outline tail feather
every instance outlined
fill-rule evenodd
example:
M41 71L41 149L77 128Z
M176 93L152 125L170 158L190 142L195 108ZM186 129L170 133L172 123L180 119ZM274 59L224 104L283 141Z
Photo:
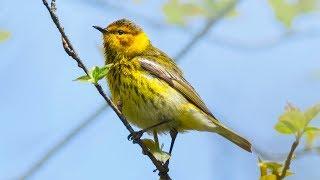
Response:
M251 153L252 151L251 147L252 147L250 142L244 138L234 132L223 125L218 121L215 119L214 118L214 123L217 127L214 128L214 132L215 132L224 137L238 146L247 151Z

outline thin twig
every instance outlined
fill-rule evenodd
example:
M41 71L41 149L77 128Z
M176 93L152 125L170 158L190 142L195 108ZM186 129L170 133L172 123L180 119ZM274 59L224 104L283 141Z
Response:
M92 125L95 120L102 112L104 112L107 106L105 105L104 105L100 107L94 113L87 118L81 123L73 129L72 128L71 133L68 134L61 140L52 147L38 160L37 160L35 164L28 169L28 171L23 174L19 179L26 179L30 177L44 165L49 159L60 151L61 151L64 146L68 143L71 142L78 133L89 127L89 125Z
M22 177L25 179L31 176L36 172L51 158L61 149L64 147L76 137L85 129L95 122L96 118L100 114L103 112L102 108L101 106L97 111L93 113L90 117L78 125L72 130L56 144L51 148L53 149L48 150L42 158L41 158L33 165L31 167ZM211 23L214 21L208 21L208 22L205 27L201 30L197 34L193 36L189 43L182 47L175 57L176 62L180 61L182 58L181 54L180 56L178 55L183 53L183 51L187 51L191 48L196 44L196 41L198 41L209 32L209 30L214 23ZM72 53L72 49L70 49L66 40L62 35L62 39L63 47L67 54L73 58L74 58L74 54ZM51 1L51 8L48 9L52 9L53 13L54 12L56 11L55 0ZM103 105L103 107L107 108L110 106L107 106ZM224 16L220 16L221 19ZM61 29L63 33L63 28L61 28ZM51 16L51 12L49 10L50 14ZM81 69L81 64L80 66L78 65ZM58 27L59 31L61 30ZM226 13L228 12L224 12L222 13Z
M255 151L258 155L261 158L265 160L272 161L282 161L287 158L288 154L289 153L276 153L264 152L260 150L255 149ZM316 147L308 148L304 148L300 150L296 150L294 154L294 159L298 159L303 157L307 155L317 154L318 156L320 153L320 146L314 146Z
M288 30L283 32L278 35L274 36L266 36L265 38L251 42L247 42L236 38L228 37L221 37L218 35L206 35L205 41L209 43L236 50L243 51L259 51L264 50L275 47L281 44L281 43L300 38L312 38L316 36L319 36L319 32L317 28L313 28L306 31L291 29L293 30ZM154 18L151 18L137 12L130 11L130 10L118 5L113 4L104 0L96 0L99 6L94 6L101 9L105 11L105 8L110 8L114 10L121 12L125 11L125 12L130 14L130 16L136 17L145 21L150 25L156 28L167 28L170 26L165 26L165 24ZM189 28L185 26L179 26L181 31L193 37L197 35ZM88 5L92 5L92 3L87 3ZM88 2L90 1L85 1Z
M289 153L287 157L283 168L280 176L279 177L280 180L281 180L286 176L287 170L289 170L293 155L294 152L298 145L299 145L300 137L297 137L293 144L292 145Z
M80 68L88 75L88 71L83 62L78 55L64 31L64 29L60 23L58 18L56 14L55 13L56 8L55 4L54 7L50 7L47 1L48 0L42 0L44 5L47 9L50 14L51 18L53 22L56 26L60 33L62 37L63 42L63 46L67 54L75 60ZM127 129L130 133L134 133L133 129L126 119L111 100L105 93L102 88L99 84L94 84L94 85L99 93L113 110L117 115ZM159 174L160 178L167 179L171 179L168 174L168 169L152 155L153 154L148 151L148 149L139 138L138 140L137 138L136 142L142 149L151 160L156 167L159 171Z
M289 30L285 31L278 35L274 36L266 37L263 39L252 42L245 42L238 39L224 37L214 36L208 36L206 39L208 42L216 44L220 46L229 48L240 51L255 51L253 52L266 50L270 48L273 48L286 42L292 41L296 39L309 38L313 38L319 36L319 30L315 28L311 28L313 29L303 30Z

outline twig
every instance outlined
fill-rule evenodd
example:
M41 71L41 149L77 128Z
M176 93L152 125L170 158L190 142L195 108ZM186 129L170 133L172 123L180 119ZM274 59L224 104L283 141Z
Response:
M255 149L255 151L258 155L261 158L265 160L272 161L281 161L287 158L288 154L289 153L276 153L264 152L260 150ZM296 150L294 154L295 159L297 159L301 158L306 155L313 154L320 154L320 146L314 146L316 147L309 148L305 148L300 150Z
M276 47L282 43L295 40L296 39L306 38L310 38L319 36L319 31L315 28L311 28L313 29L305 30L289 30L285 31L278 35L269 37L259 40L252 42L244 42L240 40L231 38L227 38L216 36L209 36L206 38L208 42L216 44L220 46L242 51L250 51L266 50L270 48Z
M61 140L48 150L40 159L36 161L36 163L29 168L27 172L25 172L21 177L20 175L19 179L26 179L30 177L41 167L53 156L59 152L67 143L71 142L78 133L89 127L89 125L93 124L94 120L103 112L104 112L107 106L106 105L102 105L104 106L99 107L97 111L96 111L81 123L73 129L72 128L71 133L68 134Z
M24 179L25 179L31 176L37 171L51 158L61 149L64 147L77 136L85 129L95 122L96 118L100 114L103 112L102 108L101 106L97 111L93 113L90 117L78 125L72 130L64 137L63 137L61 141L54 145L52 149L48 150L43 157L43 158L40 159L33 165L31 167L23 176L20 176ZM214 23L210 22L208 21L208 24L197 34L193 36L191 41L183 47L181 49L177 54L176 59L175 57L176 62L180 61L183 57L178 55L183 53L183 51L187 51L195 45L197 43L194 41L198 41L209 32L209 30ZM69 56L73 57L73 53L69 53L72 52L72 51L67 44L68 44L65 39L66 38L62 38L62 40L63 46L66 52ZM55 2L55 0L51 1L51 6L52 10L56 11ZM103 106L103 107L108 108L108 106ZM222 17L224 16L220 16L220 18ZM199 34L201 34L200 38ZM62 30L63 32L63 27Z
M281 174L278 179L282 180L286 175L288 169L289 170L291 162L293 155L293 154L295 150L299 144L300 138L300 136L298 136L292 145L289 153L287 157L283 168Z
M42 0L44 5L47 9L50 14L51 18L53 22L56 26L60 33L62 37L63 42L63 46L67 54L73 58L77 63L80 68L88 75L88 71L82 61L73 47L69 39L65 33L63 28L59 21L59 20L56 14L55 15L56 6L50 7L47 1L48 0ZM111 100L105 93L102 88L99 84L94 84L94 85L99 93L113 110L117 115L127 129L130 133L134 133L133 129L126 119ZM168 173L169 170L158 161L148 150L148 149L139 138L136 141L137 143L151 160L156 167L159 171L159 174L160 178L165 179L171 179ZM52 4L55 4L54 0Z
M279 45L284 42L285 42L299 38L311 38L319 35L319 31L315 28L306 31L296 30L294 29L285 31L275 36L266 36L265 38L251 42L247 42L236 38L226 37L221 37L218 35L206 35L206 42L228 48L241 51L256 51L265 50L269 48L272 48ZM156 28L165 28L169 27L164 24L155 18L151 18L137 12L130 11L130 10L125 8L118 5L113 4L104 0L96 0L99 6L95 6L98 8L103 8L101 9L108 8L115 9L121 12L125 11L125 12L130 14L130 18L132 16L142 19L152 26ZM193 37L198 34L193 32L187 27L183 26L179 26L179 30L183 31ZM88 3L88 5L92 5L92 3Z

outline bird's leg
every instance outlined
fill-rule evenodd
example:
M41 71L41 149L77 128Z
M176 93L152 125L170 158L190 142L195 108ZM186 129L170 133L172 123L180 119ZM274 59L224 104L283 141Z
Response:
M170 157L172 154L173 147L177 136L178 132L176 129L172 129L171 131L170 129L171 142L169 152ZM165 162L165 166L168 167L170 159L169 159Z
M140 130L141 131L136 131L128 135L128 140L132 140L134 144L135 143L136 143L137 140L141 138L144 133L153 129L161 125L170 122L168 121L163 121L159 123L144 129Z
M170 129L171 142L169 152L170 156L172 153L173 148L178 132L178 131L174 129L172 129L171 131Z
M157 146L157 148L161 149L160 148L159 141L157 133L158 132L154 129L153 131L154 141Z

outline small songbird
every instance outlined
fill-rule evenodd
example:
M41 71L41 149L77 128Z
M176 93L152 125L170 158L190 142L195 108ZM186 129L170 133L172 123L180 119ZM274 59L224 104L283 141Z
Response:
M152 45L146 33L136 24L126 19L122 19L114 22L104 28L97 26L92 26L102 33L105 57L105 64L111 64L107 77L107 81L111 92L112 100L119 108L128 121L140 128L146 129L148 133L153 133L156 142L158 142L157 134L170 133L172 139L169 153L171 153L178 132L185 132L191 130L212 132L217 133L247 151L251 153L251 143L222 124L210 111L195 90L183 76L182 72L172 59L166 54Z

